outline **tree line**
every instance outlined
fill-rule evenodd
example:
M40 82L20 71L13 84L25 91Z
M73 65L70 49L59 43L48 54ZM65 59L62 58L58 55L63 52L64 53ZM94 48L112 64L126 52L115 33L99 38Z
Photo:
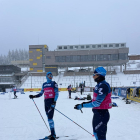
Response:
M29 60L29 51L28 51L24 49L15 49L17 50L13 50L11 51L10 49L7 55L2 55L1 53L0 58L0 65L7 65L11 64L11 61L24 61Z

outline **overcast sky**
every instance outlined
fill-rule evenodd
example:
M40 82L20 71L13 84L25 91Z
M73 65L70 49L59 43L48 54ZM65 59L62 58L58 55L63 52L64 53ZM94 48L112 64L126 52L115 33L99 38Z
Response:
M140 54L140 0L0 0L0 47L1 49L0 54L7 54L9 49L11 50L16 49L22 48L27 50L30 45L47 44L50 50L56 49L57 45L69 45L86 44L115 43L126 42L128 48L130 48L129 53L132 54Z

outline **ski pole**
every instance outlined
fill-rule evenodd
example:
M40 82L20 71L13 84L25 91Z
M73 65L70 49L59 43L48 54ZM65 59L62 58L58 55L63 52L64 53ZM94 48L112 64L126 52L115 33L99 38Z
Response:
M78 124L65 115L61 112L55 108L54 109L67 118L80 127L87 132L94 137L94 135L89 132Z
M49 128L48 127L41 114L34 100L35 99L32 99L38 111L44 122L49 132L50 132Z

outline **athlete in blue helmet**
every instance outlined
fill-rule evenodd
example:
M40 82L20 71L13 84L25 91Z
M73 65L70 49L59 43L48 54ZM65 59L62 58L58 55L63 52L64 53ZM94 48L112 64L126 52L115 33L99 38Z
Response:
M96 139L97 140L106 140L107 126L108 120L109 122L110 115L108 109L112 108L111 97L111 90L110 86L105 80L106 70L102 67L97 67L94 72L93 77L95 82L97 82L97 86L96 84L93 95L93 99L89 102L84 102L81 104L79 104L75 105L74 109L81 110L83 108L92 108L93 113L94 113L92 125L93 125L93 132Z
M50 126L51 134L50 136L46 137L46 138L50 140L54 140L56 139L56 135L55 131L53 118L55 105L59 95L58 92L58 86L56 82L54 81L52 81L53 76L51 72L48 72L46 75L47 82L43 83L42 88L42 89L39 94L35 95L29 95L30 100L31 99L41 97L43 94L44 92L44 97L45 109L48 120L49 126Z

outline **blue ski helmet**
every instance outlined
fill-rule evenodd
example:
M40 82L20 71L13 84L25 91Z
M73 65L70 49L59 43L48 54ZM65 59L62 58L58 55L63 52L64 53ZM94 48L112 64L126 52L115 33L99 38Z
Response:
M98 67L94 70L94 74L97 74L105 77L106 74L106 70L102 67Z
M48 75L52 75L52 73L51 72L47 72L46 77L47 79Z

